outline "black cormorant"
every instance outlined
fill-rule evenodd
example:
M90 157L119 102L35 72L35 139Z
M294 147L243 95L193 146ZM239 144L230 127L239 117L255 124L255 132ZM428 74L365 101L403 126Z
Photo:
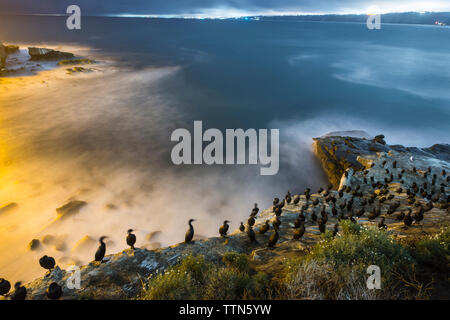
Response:
M46 295L48 299L55 300L59 299L62 295L62 287L55 282L52 282L46 290Z
M243 223L244 222L241 222L239 228L240 231L243 232L245 231L245 227Z
M274 219L274 222L273 220L272 225L278 228L279 228L281 224L281 219L280 221L279 217L276 216Z
M338 228L339 224L337 222L334 226L333 233L333 237L335 237L336 236L338 232Z
M0 295L6 295L9 291L11 289L11 285L10 282L2 278L0 278Z
M407 227L411 226L411 225L413 221L412 216L411 218L411 214L409 211L404 218L403 220L405 227Z
M136 236L131 232L135 231L133 229L129 229L127 232L126 243L130 246L132 250L135 250L134 244L136 243Z
M321 233L325 233L326 229L326 224L321 217L318 221L318 226L319 230Z
M380 222L378 224L378 228L381 229L387 230L387 225L385 223L385 217L382 217Z
M102 262L103 259L105 255L106 250L106 246L104 242L104 239L108 237L105 236L103 236L99 238L100 245L97 250L95 254L95 261Z
M251 242L256 242L256 236L254 231L252 227L250 226L248 226L247 230L247 234Z
M260 227L259 232L259 234L265 234L270 228L269 222L271 221L267 220L266 221L264 225Z
M416 222L416 223L420 223L424 218L424 211L423 207L420 207L418 210L414 211L413 218Z
M188 223L189 224L189 228L186 233L185 236L185 243L190 243L192 241L194 234L194 229L192 225L192 222L196 221L194 219L190 219Z
M277 207L274 212L276 216L281 216L282 212L282 209L279 207Z
M224 224L219 228L219 233L222 237L226 237L229 227L228 223L231 221L226 220L222 223Z
M315 222L317 221L317 216L314 210L313 210L310 217L311 217L311 220Z
M255 221L254 217L250 216L247 221L248 226L249 226L253 227L255 223Z
M27 293L27 289L23 286L22 286L20 281L15 283L15 290L10 297L12 301L13 300L25 300Z
M279 202L279 198L275 197L277 198L274 198L273 202L273 206L276 206Z
M305 226L303 222L299 227L299 228L294 231L293 239L298 240L302 238L305 232Z
M268 241L268 247L274 247L277 242L279 238L278 229L278 227L274 225L274 231L270 237Z
M46 255L45 255L39 259L39 263L41 267L50 271L55 267L55 259Z
M255 203L254 205L254 209L253 207L251 215L256 216L259 211L259 209L257 203Z

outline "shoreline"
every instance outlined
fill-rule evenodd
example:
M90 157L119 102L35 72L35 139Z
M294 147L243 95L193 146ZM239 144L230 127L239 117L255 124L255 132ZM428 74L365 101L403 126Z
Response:
M140 284L142 280L156 273L162 273L190 255L203 255L207 261L216 263L227 251L248 255L251 262L261 270L266 270L271 263L298 255L312 247L321 239L321 233L310 217L314 211L320 216L320 208L324 206L329 216L328 231L338 221L331 213L331 206L323 194L312 193L309 201L302 195L292 195L293 200L298 197L297 204L289 203L282 208L280 238L274 249L266 248L266 242L271 231L264 235L257 235L257 243L249 242L246 233L239 230L234 231L226 238L214 237L201 240L197 239L191 244L178 243L170 246L154 250L140 249L133 250L127 249L119 253L108 254L102 264L92 262L81 267L82 283L88 284L79 291L64 289L66 299L78 299L80 295L87 295L99 299L122 299L136 297L141 290ZM406 148L402 151L393 150L390 146L370 140L352 137L328 136L315 139L316 148L326 148L331 143L338 147L338 161L342 164L348 163L346 148L352 148L362 168L347 167L345 171L352 170L352 178L342 179L340 188L354 188L359 185L363 194L362 199L371 194L372 187L364 186L363 179L366 171L378 181L389 176L383 172L388 168L393 171L406 170L402 178L403 183L390 180L388 189L393 198L381 203L382 193L376 195L375 200L381 206L383 214L371 221L366 218L367 213L357 221L359 225L378 225L381 216L385 217L389 235L399 241L422 236L423 232L430 234L438 233L441 228L450 224L449 204L447 196L450 191L448 184L449 176L438 177L438 173L444 169L450 172L450 145L435 145L433 150L437 153L433 156L429 151L417 148L413 150L416 163L422 165L415 170L409 162L411 154ZM403 221L395 221L394 216L387 215L386 211L396 202L401 203L395 211L400 212L413 205L408 204L409 196L403 191L399 193L398 188L402 186L410 186L421 180L427 169L423 164L440 164L432 167L431 172L436 172L437 184L446 184L440 198L432 199L434 206L426 211L424 222L404 230ZM46 287L53 281L63 284L71 274L57 267L50 275L33 281L27 285L32 299L43 299ZM297 241L292 240L294 229L293 224L302 207L309 203L309 208L305 210L307 228L304 239ZM255 220L255 232L265 224L266 220L274 221L274 208L269 208L259 213ZM338 190L334 189L327 192L338 199L337 204L353 198L358 199L355 204L355 210L365 206L360 204L359 196L345 190L342 200L338 195ZM126 274L132 278L121 285L109 281L107 277L121 277ZM430 200L424 199L417 195L417 205L426 207ZM317 154L318 161L326 165L329 159ZM371 145L382 150L372 151L366 147ZM94 284L102 279L102 290ZM369 213L376 205L366 205ZM357 153L367 153L363 157ZM399 146L393 146L398 150Z

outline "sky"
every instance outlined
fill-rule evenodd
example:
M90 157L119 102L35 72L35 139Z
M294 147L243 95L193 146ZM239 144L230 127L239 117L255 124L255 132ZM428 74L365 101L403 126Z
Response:
M79 5L83 14L90 15L146 15L208 17L226 17L252 15L305 14L346 13L371 13L375 7L382 13L391 12L422 11L450 11L450 0L444 0L358 0L0 0L0 14L15 14L19 13L34 14L65 14L66 8L71 4Z

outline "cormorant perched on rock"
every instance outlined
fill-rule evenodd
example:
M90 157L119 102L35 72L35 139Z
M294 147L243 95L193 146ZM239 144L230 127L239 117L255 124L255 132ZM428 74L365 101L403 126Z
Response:
M46 290L46 295L48 299L55 300L59 299L62 295L62 287L55 282L52 282Z
M424 209L425 212L427 212L433 209L434 206L433 205L432 201L429 201L426 205Z
M333 237L337 237L336 236L338 232L338 228L339 224L337 222L334 226L333 233Z
M336 207L334 203L331 211L333 216L336 217L338 213Z
M279 198L275 197L277 198L274 198L273 202L273 206L276 206L279 202Z
M290 204L292 200L292 197L289 195L287 195L285 199L285 201L288 203L286 204Z
M337 221L346 220L348 219L348 217L346 217L343 211L341 211L338 216L337 218L339 220Z
M326 224L321 217L318 221L318 226L319 230L321 233L325 233L326 229Z
M194 219L190 219L188 223L189 224L189 228L186 233L185 236L185 243L190 243L192 241L194 234L194 229L192 225L192 222L196 221Z
M325 207L323 207L321 213L321 217L324 223L326 224L328 220L328 215L325 210Z
M381 212L380 205L378 208L374 208L372 212L369 213L368 218L369 220L373 220L379 216Z
M353 223L357 224L357 222L354 218L353 215L354 215L353 211L351 211L348 217L349 220Z
M297 228L294 232L293 238L296 240L298 240L302 238L305 232L305 227L304 223L301 223L301 224L298 229Z
M276 216L281 216L282 212L281 208L279 207L277 207L274 212Z
M12 301L13 300L25 300L27 293L27 289L23 286L22 286L20 281L15 283L15 290L10 297Z
M247 234L251 242L256 242L256 236L254 231L252 227L253 226L248 226L247 230Z
M385 217L382 217L380 222L378 224L378 228L381 229L387 230L387 225L385 223Z
M103 236L99 238L100 245L97 250L95 254L95 261L102 262L103 259L105 255L106 250L106 246L104 242L104 239L108 238L105 236Z
M299 203L300 199L300 198L298 195L294 197L294 199L293 203L296 205Z
M131 232L135 231L133 229L129 229L127 232L126 243L130 246L132 250L135 250L134 244L136 243L136 236Z
M41 267L50 271L55 267L55 259L46 255L45 255L39 259L39 263Z
M303 223L304 225L304 221L303 221L298 218L294 221L294 229L295 229L299 228Z
M239 228L240 231L243 232L245 231L245 227L243 223L244 222L241 222Z
M0 278L0 295L6 295L9 291L11 289L11 285L10 282L2 278Z
M317 221L317 216L314 210L313 210L311 214L311 220L315 222Z
M365 210L364 208L360 208L362 209L357 210L355 215L356 215L357 218L361 218L364 214Z
M252 216L256 216L259 211L259 209L257 203L256 204L255 202L254 207L252 210L251 216L252 214Z
M265 224L264 225L260 227L259 232L259 234L264 234L270 229L270 225L269 224L270 220L266 220Z
M274 247L277 242L279 238L278 229L278 227L274 226L274 231L270 237L268 243L268 247Z
M409 211L404 218L403 220L405 227L407 227L411 226L411 225L413 221L412 216L411 218L411 214Z
M301 222L305 222L306 218L304 214L303 215L303 211L301 211L298 216L297 219L298 220L303 221Z
M420 223L424 218L424 211L423 207L420 207L419 209L414 212L413 217L413 219L417 222L415 223Z
M281 224L281 219L280 221L279 217L276 216L273 222L272 221L272 225L278 228L279 228Z
M222 237L226 237L229 227L228 223L231 221L226 220L222 223L224 224L219 228L219 233Z
M255 219L251 216L250 216L247 221L248 226L249 226L253 227L255 223Z
M402 221L405 217L405 213L406 212L402 211L394 218L398 221ZM410 212L411 212L411 209L409 208L406 209Z
M347 201L345 198L344 202L339 205L339 207L342 211L347 205Z

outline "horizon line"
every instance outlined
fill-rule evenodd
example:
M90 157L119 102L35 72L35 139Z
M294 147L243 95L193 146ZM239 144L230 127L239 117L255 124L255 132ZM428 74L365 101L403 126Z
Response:
M359 15L370 15L366 12L357 12L339 13L335 12L325 13L303 12L277 12L271 13L239 14L226 16L199 14L137 14L129 13L107 14L89 14L83 15L89 17L100 17L123 18L141 18L174 19L232 19L250 17L280 17L323 16L328 16L332 15L336 16ZM0 14L0 16L14 15L33 16L52 16L59 17L68 16L67 14L51 13L12 13L8 14ZM450 11L395 11L391 12L381 12L382 15L391 14L396 14L415 13L419 14L442 13L450 13Z

